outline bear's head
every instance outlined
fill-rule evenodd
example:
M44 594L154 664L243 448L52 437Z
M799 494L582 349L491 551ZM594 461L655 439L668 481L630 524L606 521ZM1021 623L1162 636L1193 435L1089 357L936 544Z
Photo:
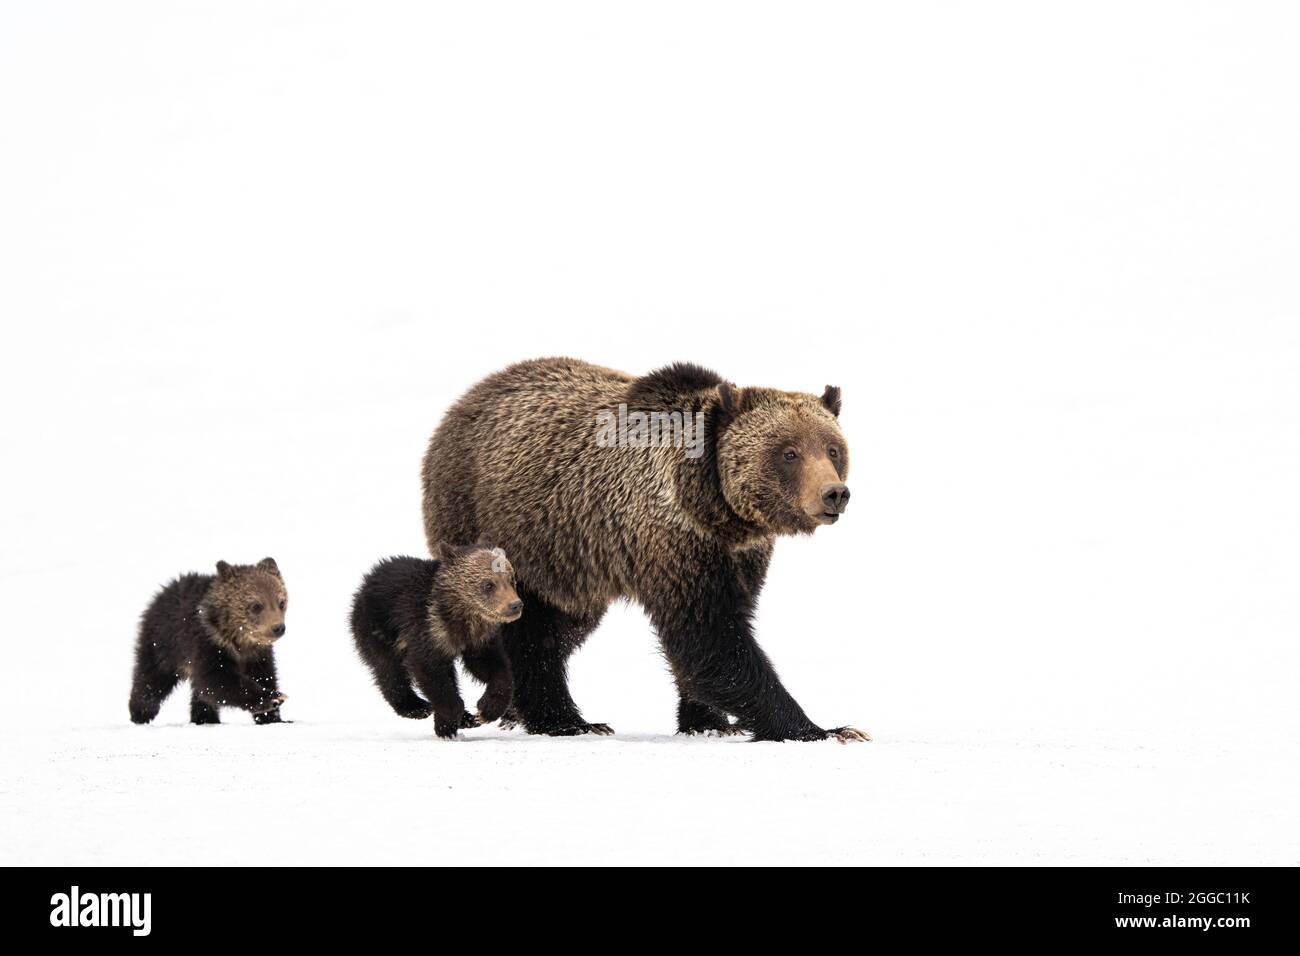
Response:
M206 624L219 640L237 651L269 646L282 637L286 629L287 592L282 576L274 559L268 557L253 565L232 565L224 561L217 562L217 576L210 588L201 609Z
M505 623L520 619L524 605L517 592L514 570L502 549L495 546L489 535L482 535L474 545L459 546L443 542L438 545L435 556L440 562L438 587L443 599L454 603L456 611L494 623Z
M847 507L849 492L846 482L849 463L847 443L837 423L842 401L838 387L827 386L822 396L762 388L738 388L725 382L717 387L721 423L716 443L717 469L723 495L730 508L741 518L771 534L811 533L819 526L836 523Z

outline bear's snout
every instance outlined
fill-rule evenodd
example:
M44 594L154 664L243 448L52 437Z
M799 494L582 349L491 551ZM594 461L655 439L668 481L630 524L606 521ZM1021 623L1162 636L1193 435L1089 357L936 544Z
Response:
M272 635L276 638L282 637L286 630L286 625L282 623L278 623L271 628Z
M821 499L825 509L824 514L828 517L841 515L846 510L850 492L846 484L842 483L833 483L823 487L821 491Z

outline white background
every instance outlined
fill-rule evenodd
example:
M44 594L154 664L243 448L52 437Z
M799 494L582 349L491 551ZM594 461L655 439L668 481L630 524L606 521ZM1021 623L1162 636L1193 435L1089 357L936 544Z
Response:
M1296 687L1300 535L1300 77L1294 8L1285 4L223 3L7 3L0 14L0 408L0 624L4 625L0 863L530 862L1299 863ZM637 373L690 359L743 384L843 389L854 505L840 525L779 545L759 614L758 637L813 720L869 728L871 745L774 745L675 739L672 685L641 611L618 606L573 663L572 691L589 719L612 722L619 737L553 741L483 729L449 745L389 712L353 655L345 622L351 590L379 555L423 552L418 473L424 443L451 401L480 377L521 358L564 353ZM158 584L180 572L269 555L286 571L290 630L278 653L292 726L189 727L184 693L148 728L126 722L134 622Z

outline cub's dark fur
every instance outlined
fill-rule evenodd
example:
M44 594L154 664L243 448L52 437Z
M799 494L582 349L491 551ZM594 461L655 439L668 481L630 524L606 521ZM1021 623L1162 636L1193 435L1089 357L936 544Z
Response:
M501 718L511 700L512 675L499 635L500 624L520 618L522 604L515 590L513 569L500 549L493 550L489 540L482 537L474 547L457 547L443 543L436 546L437 561L400 556L382 560L368 573L354 598L350 625L358 651L371 670L381 693L399 716L418 719L433 714L436 735L453 738L458 730ZM454 662L460 656L468 673L488 686L474 715L467 712L459 692ZM422 699L412 687L412 680L424 695Z
M280 706L287 697L278 691L272 645L284 634L287 591L275 560L267 558L252 566L233 566L223 561L217 564L218 575L186 574L166 585L148 606L140 625L129 711L133 723L149 723L157 714L163 701L183 678L191 681L191 721L196 724L219 723L219 707L228 706L248 710L259 724L281 722Z

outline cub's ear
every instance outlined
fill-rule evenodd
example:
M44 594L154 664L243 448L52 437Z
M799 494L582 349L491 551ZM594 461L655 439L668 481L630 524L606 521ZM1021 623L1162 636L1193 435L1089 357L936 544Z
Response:
M444 564L450 564L455 560L459 553L459 549L454 545L445 541L439 541L434 550L433 557Z
M276 562L272 557L267 557L258 562L257 566L258 568L276 575L281 576Z
M234 568L228 563L222 560L217 562L216 566L219 579L228 580L234 576Z
M496 542L494 536L484 531L478 538L475 544L476 548L485 549L491 549L496 546Z
M729 414L735 414L740 412L745 395L744 390L728 382L722 382L718 387L719 404L723 411Z
M841 390L838 386L827 385L821 398L821 402L836 418L840 413L842 405Z

